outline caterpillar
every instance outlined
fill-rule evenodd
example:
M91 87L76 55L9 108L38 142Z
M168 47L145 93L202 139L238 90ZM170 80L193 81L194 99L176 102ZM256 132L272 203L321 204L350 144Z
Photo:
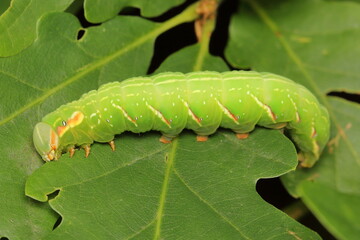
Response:
M76 147L84 148L86 158L90 152L90 145L94 142L108 142L115 151L114 136L125 131L139 133L154 130L162 132L161 142L168 143L181 132L184 128L193 130L197 135L197 141L204 141L220 127L231 129L239 139L246 138L256 125L273 129L285 128L290 138L295 144L298 150L299 159L302 166L310 167L317 161L329 138L329 131L330 125L328 112L318 101L314 95L304 87L284 77L269 73L250 71L232 71L220 73L209 71L187 73L167 72L148 77L137 77L128 79L121 82L113 82L102 85L98 90L93 90L83 95L79 100L63 105L53 112L45 116L34 128L33 137L35 148L45 161L57 160L62 153L69 152L72 157Z

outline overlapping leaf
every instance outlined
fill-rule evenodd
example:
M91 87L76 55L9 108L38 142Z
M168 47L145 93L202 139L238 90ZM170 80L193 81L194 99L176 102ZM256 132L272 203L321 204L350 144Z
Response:
M328 210L322 206L321 202L315 200L327 195L328 191L334 191L333 197L337 199L323 201L347 201L347 198L342 198L342 194L349 194L352 200L347 203L355 212L359 211L360 201L360 154L358 145L359 139L359 105L326 96L330 91L346 91L356 93L360 91L359 70L358 65L360 53L360 45L356 44L360 36L360 8L358 4L349 2L303 1L250 1L246 4L241 6L241 12L232 18L230 30L230 41L225 54L232 65L239 67L250 67L256 70L273 72L286 76L307 86L320 100L328 108L332 121L332 139L322 158L317 166L310 170L301 170L291 174L284 178L284 182L292 194L303 196L306 203L313 203L308 205L317 216L324 216ZM335 211L333 216L326 219L320 217L323 222L335 234L339 237L355 235L349 235L349 228L359 236L359 218L345 214L343 220L347 220L348 228L344 228L338 224L337 217L343 214L343 209L339 208ZM313 191L309 185L308 180L314 181L315 186L325 184L324 190Z
M199 43L194 45L187 47L179 51L166 59L156 71L158 73L166 71L170 71L189 72L196 71L195 67L200 65L201 70L208 70L221 72L229 70L227 66L223 60L219 57L211 56L208 52L202 57L200 53L201 51L201 47ZM199 59L201 58L200 62L198 65Z
M38 239L51 230L55 220L53 212L47 211L46 207L30 200L24 196L24 185L26 177L43 163L36 153L32 144L32 128L45 114L65 103L80 97L82 93L95 89L102 83L126 78L132 76L145 74L151 58L153 43L154 39L163 31L182 21L191 20L195 15L191 13L161 25L133 17L119 17L104 24L100 27L87 29L84 39L77 40L77 33L81 28L80 24L71 14L50 14L42 20L39 27L39 36L34 44L16 56L0 59L0 96L1 108L0 133L2 137L0 162L2 167L1 182L2 190L0 199L2 199L0 221L1 234L12 239Z
M70 7L74 0L16 0L12 0L10 5L10 0L2 0L0 4L0 55L1 57L14 55L32 44L36 36L36 23L40 18L50 12L63 11ZM89 22L100 23L108 20L116 16L123 9L127 7L135 7L140 8L142 16L153 17L164 13L172 7L177 6L184 2L186 0L176 0L158 1L138 0L134 1L124 0L107 0L106 2L95 0L86 0L84 3L84 10L85 16Z
M281 212L264 202L255 190L255 181L261 177L272 177L280 175L296 166L297 161L292 143L277 131L268 135L268 130L260 129L253 133L252 138L241 142L231 133L221 130L206 143L197 144L193 133L184 133L170 145L164 145L158 141L159 134L144 134L144 136L124 135L116 141L117 151L112 153L107 145L94 144L92 155L86 159L78 153L74 159L64 156L57 162L52 162L45 165L31 176L27 183L26 193L36 199L46 201L47 194L60 189L59 195L49 203L63 217L61 225L50 234L46 239L73 239L86 238L109 239L171 239L181 236L187 239L253 239L270 238L285 239L296 237L307 239L317 239L317 236Z
M0 56L9 56L18 52L31 44L35 38L36 34L36 24L38 20L43 14L54 11L64 11L74 0L46 0L48 1L36 0L27 1L19 0L12 0L10 5L7 9L0 17Z
M179 5L185 2L185 0L165 0L167 1L159 0L151 0L153 1L145 0L107 0L105 5L103 1L95 0L85 0L84 4L86 19L87 17L88 21L97 23L106 21L117 15L119 11L127 7L135 7L139 8L142 16L149 17L154 17L159 15L163 13L171 8Z

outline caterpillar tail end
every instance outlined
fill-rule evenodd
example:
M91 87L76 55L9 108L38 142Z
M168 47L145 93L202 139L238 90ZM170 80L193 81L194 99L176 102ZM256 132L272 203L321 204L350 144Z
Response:
M300 163L300 166L306 168L310 168L315 164L318 159L318 157L317 157L312 153L303 152L299 152L298 155L298 159Z

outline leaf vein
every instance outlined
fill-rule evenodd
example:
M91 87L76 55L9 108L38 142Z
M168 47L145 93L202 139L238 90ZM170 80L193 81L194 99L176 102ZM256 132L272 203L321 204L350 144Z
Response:
M127 240L131 239L137 236L141 233L147 229L154 223L155 223L156 219L155 217L153 220L146 225L144 226L138 231L133 234L127 238Z
M0 73L4 74L4 75L9 77L20 83L32 88L42 92L45 90L43 89L42 89L36 86L34 86L21 79L20 79L13 75L9 73L2 70L0 70Z
M302 73L312 88L312 89L322 101L329 111L329 113L339 132L344 133L344 129L340 124L334 112L334 110L330 104L322 93L312 77L308 72L305 67L305 65L298 55L297 55L288 42L283 36L278 34L280 31L278 27L274 21L270 17L258 2L256 0L252 1L249 1L249 3L258 16L263 21L265 25L269 27L285 50L291 60L292 60ZM360 157L357 153L354 146L349 140L345 134L340 134L349 150L353 156L355 161L360 165Z
M159 205L156 218L156 225L155 229L154 238L152 239L156 240L160 239L161 231L162 217L163 219L164 210L169 184L170 179L170 175L172 171L176 152L178 143L178 139L176 137L172 144L171 152L166 160L167 164L165 172L164 180L161 192L160 197Z
M228 224L233 228L245 239L251 239L243 233L234 223L232 223L230 219L229 219L225 216L207 201L203 198L201 197L199 193L198 193L187 184L183 178L178 172L174 166L173 170L175 174L178 178L190 192L194 194L198 199L212 210L215 214L219 216Z
M94 177L88 178L82 181L72 184L65 185L60 188L64 188L69 187L85 183L86 182L92 181L108 175L121 169L132 165L143 159L147 158L161 152L168 147L166 146L163 147L153 152L149 153L147 151L146 155L141 156L137 158L130 162L121 165L108 171Z
M197 5L196 3L189 7L184 11L180 14L164 23L156 27L151 31L145 34L141 37L134 41L128 45L120 49L109 55L92 62L85 67L87 68L81 68L81 71L76 72L73 76L69 78L55 87L47 91L41 96L28 103L28 104L17 110L4 119L0 121L0 126L11 120L32 107L40 103L55 93L69 85L74 82L78 81L82 77L101 67L119 57L136 47L149 40L154 38L162 33L175 26L182 23L187 22L194 20L197 16L195 9Z

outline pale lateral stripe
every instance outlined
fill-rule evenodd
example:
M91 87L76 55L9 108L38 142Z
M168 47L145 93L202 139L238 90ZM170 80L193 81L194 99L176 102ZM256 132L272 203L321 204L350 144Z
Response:
M187 102L183 100L182 101L187 108L188 109L188 113L197 124L201 127L202 125L199 120L197 116L192 112Z
M239 123L235 117L234 119L234 115L222 104L220 102L217 98L216 101L227 117L228 117L235 123L238 125L239 125Z
M109 85L105 87L101 86L102 87L98 89L97 92L105 93L112 90L116 88L120 88L120 84L121 83L117 82L119 84L107 84Z
M92 100L87 103L84 105L90 105L96 102L95 100Z
M105 93L109 91L112 91L114 89L118 89L122 87L119 85L112 85L114 86L110 86L105 89L101 89L101 92L104 93L105 91Z
M146 102L147 107L158 117L160 118L162 122L163 122L170 128L172 128L168 120L164 117L162 113Z
M180 77L184 77L186 76L182 73L178 74L174 73L170 73L166 74L162 73L161 75L156 75L153 77L150 76L149 78L153 81L155 81L159 79L171 77L177 77L182 76Z
M281 83L288 84L288 85L291 84L296 86L300 86L298 84L292 81L288 80L289 81L277 79L266 79L263 81L272 81Z
M135 120L130 117L127 113L121 106L114 104L111 105L114 106L116 108L117 108L122 112L126 119L127 119L131 122L137 127L138 127L138 126Z
M293 99L289 96L291 95L289 94L286 96L289 98L293 105L296 112L296 122L300 122L300 116L299 115L297 106Z
M269 106L261 102L257 97L250 93L249 95L255 100L258 105L266 111L267 115L271 118L274 123L276 123L276 118L273 116L276 114L274 114Z
M203 78L185 79L174 79L166 81L159 82L154 84L154 85L158 85L172 83L180 81L188 81L186 82L193 81L200 81L215 80L219 80L220 78L215 77L211 78L205 77ZM247 77L243 76L245 77L237 77L223 78L220 80L225 81L229 80L246 79L261 79L261 77Z
M143 83L125 84L126 82L133 81L135 82L139 80L137 79L129 79L125 81L121 82L120 81L121 87L126 87L124 88L131 87L145 86L154 85L158 85L171 83L181 81L196 81L213 80L217 80L221 78L216 77L205 77L200 77L192 79L185 79L187 78L181 79L173 79L156 83ZM262 79L261 76L236 76L234 77L222 78L222 81L242 79ZM289 80L274 78L267 78L262 80L270 81L275 81L285 83L296 83ZM109 88L103 90L107 91L116 88L120 87L116 85L112 85L114 86L108 87ZM163 77L169 77L174 76L174 75L171 74L162 76ZM149 79L152 77L144 77L144 79L149 78ZM179 76L175 75L175 78ZM185 74L184 77L186 76Z
M100 102L104 100L109 98L109 96L106 96L101 99L100 98Z
M311 134L310 139L311 137L313 148L313 153L315 154L316 158L319 158L319 155L320 147L317 141L316 140L317 133L315 127L315 122L313 117L312 119L312 123Z
M315 155L317 159L319 156L319 152L320 148L316 140L314 139L312 140L313 148L313 152Z
M300 85L295 82L289 79L277 78L261 78L265 81L273 81L278 82L285 83L287 84L292 83L296 85ZM263 77L265 76L267 75L263 75Z
M185 76L185 74L180 72L163 72L165 73L158 74L153 76L154 80L155 79L162 77L177 76ZM150 77L151 79L151 76Z
M126 84L126 85L124 84L120 87L124 88L131 87L148 86L153 85L153 83L139 83L135 84ZM126 83L125 80L124 83Z

